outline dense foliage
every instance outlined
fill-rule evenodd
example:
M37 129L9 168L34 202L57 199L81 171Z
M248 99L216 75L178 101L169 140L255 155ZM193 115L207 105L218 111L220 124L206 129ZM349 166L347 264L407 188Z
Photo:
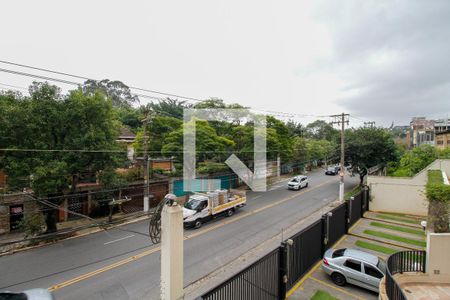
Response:
M209 99L192 105L183 101L167 99L138 106L139 100L126 85L119 81L102 80L86 82L78 88L63 95L58 87L45 83L34 83L30 88L30 96L9 92L0 93L0 147L0 167L8 176L8 187L10 191L21 191L25 188L31 188L36 197L43 198L52 197L54 204L58 204L66 197L74 193L79 185L90 178L99 181L105 189L120 188L141 177L141 167L127 169L131 163L127 159L125 145L116 142L122 127L127 127L137 134L134 145L136 157L143 157L143 137L145 128L149 137L148 148L150 157L173 157L179 167L183 160L183 131L186 126L192 126L194 121L183 123L183 112L184 108L209 109L218 116L212 121L196 120L196 156L199 174L228 173L229 169L223 162L233 153L249 166L253 165L254 143L254 124L244 117L249 112L240 104L225 104L221 99ZM267 149L255 149L266 152L268 160L276 160L279 156L282 164L302 166L306 163L335 163L339 161L340 132L323 120L317 120L305 126L293 121L284 122L272 116L266 116ZM362 128L346 130L346 155L352 162L355 170L364 175L367 168L396 159L396 153L392 138L383 128ZM55 230L55 210L45 215L48 231ZM214 108L241 109L227 112L214 112ZM151 115L148 122L143 121L146 115ZM179 168L172 174L181 175ZM401 164L406 165L406 157Z
M422 170L431 163L435 160L439 158L450 158L450 148L439 150L432 146L428 145L424 145L414 148L404 153L399 162L391 164L389 170L389 175L397 177L409 177L413 176Z
M426 196L430 203L429 206L429 221L433 228L435 232L440 233L445 232L449 232L449 214L450 192L450 185L444 184L441 170L428 170L428 181L426 187Z
M397 149L390 133L386 130L382 128L360 128L353 130L347 130L346 139L346 157L351 162L353 170L359 173L361 182L362 185L363 178L367 173L368 168L378 165L382 167L391 161L396 161L398 157Z

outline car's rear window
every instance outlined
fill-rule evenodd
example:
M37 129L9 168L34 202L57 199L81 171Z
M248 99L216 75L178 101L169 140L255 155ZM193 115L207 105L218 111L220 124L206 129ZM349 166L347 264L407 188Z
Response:
M339 249L334 251L332 255L332 258L341 257L343 256L346 249L347 248L342 248L344 249Z

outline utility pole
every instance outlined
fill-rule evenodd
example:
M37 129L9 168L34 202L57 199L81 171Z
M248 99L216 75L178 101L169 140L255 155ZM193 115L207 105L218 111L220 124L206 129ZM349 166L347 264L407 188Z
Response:
M364 122L364 126L367 127L374 128L375 125L375 121L371 121L369 122Z
M330 123L333 124L341 125L341 147L340 168L340 173L339 171L340 179L339 200L342 201L344 200L344 169L345 147L345 141L344 137L345 133L345 124L349 125L349 114L341 113L343 114L337 115L331 115L330 117L334 118L334 120Z
M148 152L148 144L149 136L147 136L147 127L150 121L152 116L152 112L150 110L146 110L145 113L145 117L142 121L144 122L144 133L143 137L144 141L144 161L145 165L144 180L144 200L143 198L144 204L144 212L148 212L150 207L149 202L149 181L151 173L151 166L149 157Z

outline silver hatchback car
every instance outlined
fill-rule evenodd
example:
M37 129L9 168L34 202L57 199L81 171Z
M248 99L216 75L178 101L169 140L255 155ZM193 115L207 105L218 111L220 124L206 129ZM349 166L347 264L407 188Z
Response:
M335 284L342 286L348 283L356 285L370 290L375 292L379 292L379 283L384 276L386 271L386 265L384 261L376 256L362 251L343 248L345 249L330 249L325 252L322 264L322 268L332 279Z

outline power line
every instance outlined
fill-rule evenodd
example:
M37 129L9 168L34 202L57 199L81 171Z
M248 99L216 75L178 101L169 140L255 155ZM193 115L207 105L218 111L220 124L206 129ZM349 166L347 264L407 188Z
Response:
M85 80L90 80L99 81L94 79L83 76L76 75L64 72L56 71L44 68L36 67L28 65L2 60L0 60L0 63L41 71L70 77ZM40 79L58 82L66 84L80 86L82 83L56 78L11 70L0 68L0 71L13 74L35 78ZM329 117L324 115L302 114L291 113L274 111L262 109L254 108L246 108L253 110L275 115L286 117L295 117L302 118L309 117L324 118ZM204 102L207 100L203 100L191 97L175 94L162 92L160 91L137 87L129 86L130 90L131 89L147 92L166 96L179 98L199 102ZM136 96L150 99L160 101L167 100L164 98L148 95L136 93L131 94Z
M86 77L87 76L81 76L63 72L52 70L44 68L36 67L28 65L11 62L10 61L0 60L0 63L2 63L31 69L61 75L79 79L86 80L91 80L98 81L98 80ZM155 90L148 89L131 86L128 88L132 89L148 92L162 95L167 96L180 98L199 102L203 102L204 100L199 99L191 97L168 93Z

